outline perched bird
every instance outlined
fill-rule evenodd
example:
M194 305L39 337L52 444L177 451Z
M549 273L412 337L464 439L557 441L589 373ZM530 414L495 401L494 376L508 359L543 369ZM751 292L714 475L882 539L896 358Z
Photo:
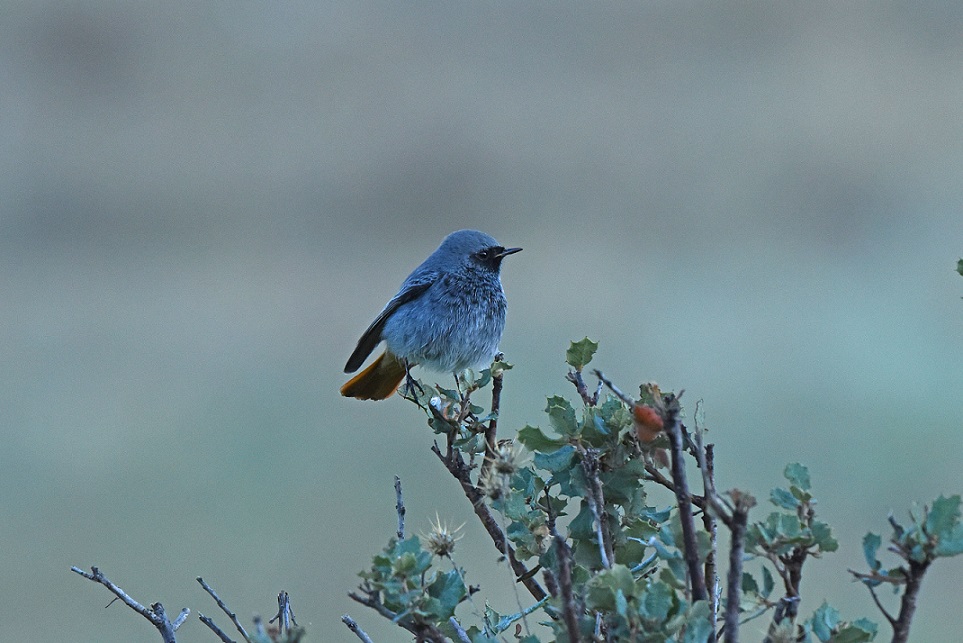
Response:
M474 230L462 230L449 234L437 249L405 279L397 295L392 298L360 338L345 367L345 373L355 372L383 339L387 349L373 362L341 387L341 394L347 397L378 400L387 398L396 391L412 366L418 365L438 371L455 373L490 362L496 354L505 323L506 301L499 274L502 259L522 249L501 247L490 235Z

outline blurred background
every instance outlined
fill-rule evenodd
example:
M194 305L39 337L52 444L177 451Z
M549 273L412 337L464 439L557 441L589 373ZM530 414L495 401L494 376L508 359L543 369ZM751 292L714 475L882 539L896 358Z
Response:
M433 437L418 409L396 398L378 404L341 399L342 367L358 337L409 272L453 229L476 227L526 251L506 261L502 276L511 305L502 348L510 362L500 427L505 432L544 422L545 396L575 392L563 378L567 343L587 335L602 342L595 363L627 391L650 379L704 403L721 488L742 487L765 499L791 460L809 465L821 516L835 528L841 551L808 567L802 613L809 614L827 597L849 619L868 615L890 634L865 589L850 582L845 568L863 568L861 537L939 495L963 492L963 279L953 271L963 251L963 5L946 2L799 6L732 3L561 4L557 3L53 3L4 3L0 34L0 337L4 365L0 390L0 640L156 641L150 624L68 568L96 564L140 602L194 610L178 639L213 641L196 612L227 622L193 579L203 575L242 618L275 612L277 590L286 589L312 641L354 640L338 619L347 611L378 641L404 641L407 635L345 596L396 529L392 475L404 479L410 533L424 532L435 515L466 528L455 557L496 610L516 611L505 571L462 496L429 450ZM912 640L941 642L956 637L963 559L937 563L925 580ZM758 641L766 624L757 621L743 636Z

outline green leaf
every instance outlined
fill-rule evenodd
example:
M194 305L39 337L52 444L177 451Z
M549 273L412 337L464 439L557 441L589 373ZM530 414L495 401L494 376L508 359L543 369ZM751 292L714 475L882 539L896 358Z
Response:
M517 440L524 446L531 451L554 451L568 443L564 438L550 438L543 433L540 428L528 425L518 432Z
M483 388L489 384L492 378L492 373L490 368L486 368L479 373L478 377L473 379L470 385L471 390L475 390Z
M876 623L865 618L859 618L851 623L851 627L856 627L870 634L871 638L866 640L872 640L875 636L878 630L878 626Z
M794 510L799 507L800 501L788 490L781 488L773 488L770 493L770 501L777 506L790 510Z
M876 624L865 619L861 619L852 623L843 624L832 637L832 643L863 643L871 641L875 638L877 630Z
M498 612L491 608L487 601L486 602L484 612L484 620L486 629L493 629L497 623L501 620L501 616Z
M832 536L832 532L830 527L827 523L819 521L814 521L811 527L811 530L815 543L822 552L829 553L837 551L839 546L837 540Z
M753 576L747 572L743 572L742 576L741 587L743 593L759 594L759 587Z
M559 434L565 436L573 436L578 434L578 426L576 422L574 409L566 398L558 396L553 396L548 399L548 403L545 411L549 417L550 423L555 431Z
M393 573L405 576L416 576L426 572L431 565L431 554L422 549L418 536L413 536L405 540L397 542L394 547L389 553Z
M604 498L607 503L626 503L632 500L639 491L645 470L645 463L640 459L628 462L623 466L613 471L606 472L599 476L603 485Z
M665 621L675 604L675 594L672 588L663 582L659 581L653 581L648 584L640 602L639 609L640 616L658 623Z
M963 259L959 259L957 266L957 272L961 275L963 275Z
M436 600L431 609L434 616L439 620L446 620L453 616L457 605L467 597L467 591L458 571L453 569L445 573L439 573L432 584L428 586L427 591L428 595Z
M709 607L707 601L701 600L695 602L690 608L687 615L687 623L683 643L705 643L713 632L713 625L709 619Z
M942 495L934 502L926 518L925 527L926 533L931 536L938 536L944 532L952 529L954 525L959 524L961 513L960 509L961 501L961 496L957 494L947 498Z
M808 490L810 487L810 477L807 467L799 463L791 463L784 469L784 475L791 484L803 490Z
M575 541L594 541L596 534L594 516L587 502L583 501L579 513L573 518L568 527L568 537Z
M578 342L571 342L570 346L566 352L566 362L578 371L581 371L583 367L589 363L592 359L599 346L598 342L594 342L586 337Z
M611 434L605 422L600 415L597 407L585 407L583 413L583 417L579 434L582 438L583 443L597 447L602 447L611 441Z
M601 405L597 407L601 416L610 432L616 434L633 424L631 414L627 407L616 397L609 395Z
M935 556L951 557L963 553L963 524L957 523L952 530L945 531L939 535L939 539L934 550Z
M537 452L533 457L533 464L537 467L552 472L560 471L569 469L576 452L574 446L570 445L566 445L550 453L545 453Z
M821 641L826 642L830 641L833 635L833 632L839 623L840 616L838 610L830 606L824 601L811 618L809 622L813 632Z
M879 569L881 564L877 557L877 553L882 541L881 536L871 533L867 533L863 539L863 549L864 557L871 571L875 571Z
M589 608L599 608L605 610L614 610L617 606L617 596L619 592L625 597L635 596L635 582L630 570L625 565L615 565L611 568L600 572L588 582L587 587L586 601Z
M767 566L763 566L762 569L763 582L762 593L763 598L768 598L771 594L774 588L774 580L772 575Z
M628 608L628 602L624 593L621 589L618 589L615 594L615 612L624 618L627 616Z

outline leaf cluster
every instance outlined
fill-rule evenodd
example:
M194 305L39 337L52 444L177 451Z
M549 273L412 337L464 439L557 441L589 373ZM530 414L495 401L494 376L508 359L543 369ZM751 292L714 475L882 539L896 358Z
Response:
M895 588L906 583L912 572L912 567L925 568L939 558L950 557L963 553L963 524L961 520L961 496L957 494L949 497L940 496L929 506L924 506L922 516L910 513L910 523L904 527L891 515L889 519L892 530L889 540L890 550L902 559L903 563L885 570L877 555L883 542L881 536L868 532L863 541L863 553L870 571L866 574L856 574L867 586L875 587L883 583L891 583Z
M587 338L570 345L565 359L572 368L565 379L574 384L582 403L577 407L563 395L548 396L545 409L547 427L526 425L509 440L494 439L501 378L511 365L499 360L480 374L468 373L453 390L420 382L408 396L427 414L429 426L447 442L433 449L462 486L480 518L499 516L493 540L519 582L523 582L536 601L505 617L486 606L483 614L472 607L479 622L462 630L471 642L503 640L498 636L514 624L518 640L536 642L525 616L537 610L556 643L577 641L702 642L731 637L720 625L722 608L737 615L736 625L770 612L772 616L767 640L851 643L874 640L877 625L866 619L844 621L837 610L824 602L807 620L797 616L805 561L837 551L839 545L829 525L817 518L809 471L803 464L791 463L784 470L785 485L772 489L769 498L774 508L764 519L743 523L741 533L734 529L734 514L724 515L726 508L744 507L743 518L755 501L742 491L728 492L735 505L719 499L709 473L701 496L684 487L680 496L675 466L670 473L665 448L681 443L693 466L707 466L699 426L695 440L682 424L665 413L679 398L652 385L641 386L639 400L629 399L597 372L600 389L591 395L581 375L599 347ZM399 624L413 631L428 625L457 640L466 640L454 627L456 610L477 588L466 588L463 569L441 570L434 567L435 556L416 537L392 542L363 575L362 589ZM960 496L941 498L908 528L895 525L892 543L911 560L927 560L963 552L963 528L960 524ZM721 602L715 520L721 520L739 539L738 560L761 562L755 574L737 569ZM870 534L863 546L872 572L862 578L866 583L895 582L904 572L899 568L884 571L876 557L881 538ZM682 440L640 440L639 417L659 413L656 430L677 425ZM683 500L694 509L703 526L686 542L679 509ZM709 599L694 597L692 573L693 555L705 570ZM494 381L493 409L487 411L470 397ZM599 399L603 381L614 393Z

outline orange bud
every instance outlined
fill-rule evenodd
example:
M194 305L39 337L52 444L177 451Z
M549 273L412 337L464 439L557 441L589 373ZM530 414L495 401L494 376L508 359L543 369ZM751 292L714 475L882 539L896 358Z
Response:
M636 404L632 410L637 437L641 442L648 443L654 441L662 431L664 427L663 420L656 410L650 406L642 404Z

